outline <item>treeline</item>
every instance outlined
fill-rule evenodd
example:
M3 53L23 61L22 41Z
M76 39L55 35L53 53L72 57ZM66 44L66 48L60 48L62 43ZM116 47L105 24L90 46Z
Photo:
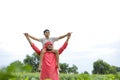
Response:
M31 55L26 55L26 58L22 61L24 62L22 62L18 60L11 63L10 64L10 65L5 68L4 67L4 71L6 68L6 71L11 72L39 72L38 68L39 64L39 61L40 57L34 53ZM75 65L73 64L70 68L69 64L65 63L60 63L60 69L61 67L60 72L60 73L64 73L67 74L65 73L70 74L78 74L78 67Z
M26 55L26 58L22 61L24 62L19 61L15 61L10 64L10 65L6 67L6 70L9 72L39 72L38 68L39 64L40 57L37 55L36 54L36 53L31 54L33 55ZM100 60L95 61L93 64L93 69L92 73L95 74L117 74L115 73L120 72L120 67L115 66L111 65L104 61L99 59ZM69 64L65 63L60 63L60 69L61 67L60 73L71 74L78 74L78 67L75 65L73 64L70 68ZM85 71L82 73L88 74L90 74L86 71Z
M32 73L36 72L40 72L38 70L39 61L40 57L34 53L31 55L26 55L26 58L22 61L24 62L22 62L18 60L13 62L8 66L4 68L1 68L0 71L0 80L6 80L13 77L13 78L17 76L13 75L13 73L16 73L17 75L18 72L23 73L23 72L27 73L31 73L32 71ZM115 66L111 65L106 62L103 62L105 61L98 59L100 60L95 61L93 64L93 69L92 73L95 74L117 74L115 73L120 72L120 67ZM77 74L79 75L78 71L78 67L76 65L72 65L70 68L69 64L65 63L60 63L60 69L61 67L60 73L63 74ZM83 74L88 74L88 75L90 74L86 71L84 71ZM61 77L61 78L65 76L64 75L62 76Z
M26 58L22 61L24 62L19 61L15 61L10 64L10 65L6 67L7 71L18 72L39 72L38 68L39 64L40 57L37 55L36 54L36 53L31 54L33 55L26 55ZM93 63L93 69L92 73L95 74L117 74L115 73L120 72L120 67L115 66L111 65L104 61L100 59L96 61ZM71 74L78 74L78 67L75 65L73 64L70 68L69 64L65 63L60 63L60 69L61 67L60 73ZM85 71L82 73L89 74L87 71L88 70Z
M31 66L32 68L32 70L30 71L34 72L38 72L39 70L38 69L40 57L34 53L30 56L31 55L27 55L25 59L24 58L23 63ZM61 67L60 73L73 73L74 74L78 73L78 67L75 65L73 64L70 68L69 64L65 63L60 63L60 69Z
M98 61L97 59L97 61L93 63L93 69L92 73L95 74L117 74L115 73L120 72L120 67L115 66L111 65L104 61L99 59Z
M105 61L98 59L100 60L95 61L93 64L93 69L92 73L95 74L117 74L115 73L120 72L120 67L115 66L111 65L106 62L103 62ZM31 66L32 68L32 72L34 72L38 71L38 69L39 61L40 57L34 53L30 56L31 55L27 55L23 62L25 64L27 64ZM73 64L72 67L69 67L69 64L65 63L60 63L60 69L61 67L60 73L66 73L64 74L68 73L67 74L71 73L76 74L78 73L78 67L77 66ZM88 74L90 74L86 71L82 73Z

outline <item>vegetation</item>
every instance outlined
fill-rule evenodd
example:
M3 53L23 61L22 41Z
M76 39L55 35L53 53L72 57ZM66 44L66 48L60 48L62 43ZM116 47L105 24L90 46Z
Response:
M72 67L69 67L69 64L65 63L60 63L61 70L60 73L60 80L120 80L120 67L112 66L102 60L98 60L93 63L93 69L92 73L94 74L90 74L86 71L84 71L84 72L80 74L78 73L78 69L76 65L72 65ZM38 57L35 53L31 55L32 56L27 55L23 62L23 63L19 61L15 61L10 64L10 65L5 68L1 68L0 71L0 80L39 80L40 74L37 69L38 68L39 60L40 59L39 56Z
M32 72L39 72L38 69L40 57L37 55L35 54L37 53L33 53L30 57L30 55L27 55L23 62L25 62L22 64L30 65L32 68ZM72 67L69 67L69 64L65 63L60 63L60 67L61 69L60 73L78 73L78 69L76 65L72 65Z
M118 74L108 74L104 75L94 74L91 75L87 74L60 74L60 80L120 80L120 73L116 73ZM30 73L26 72L17 72L15 73L0 73L0 80L39 80L39 72Z
M9 72L31 72L32 67L30 65L21 63L20 61L15 61L13 62L5 69Z
M119 72L119 70L120 68L115 66L112 66L102 60L96 60L98 61L94 62L93 66L93 70L92 73L95 74L117 74L115 73Z
M37 53L34 53L30 56L31 55L27 55L25 59L23 60L23 64L26 64L31 66L32 68L32 72L38 72L38 69L40 57L37 55L35 54Z
M12 72L9 72L5 69L7 68L1 68L0 71L0 80L7 80L11 78L14 78L16 76L10 73Z

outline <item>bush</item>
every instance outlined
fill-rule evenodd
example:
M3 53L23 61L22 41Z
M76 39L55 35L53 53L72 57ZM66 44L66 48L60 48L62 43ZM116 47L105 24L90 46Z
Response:
M14 76L11 72L6 71L6 68L2 68L1 70L0 68L0 80L6 80L10 79L15 78L15 74Z

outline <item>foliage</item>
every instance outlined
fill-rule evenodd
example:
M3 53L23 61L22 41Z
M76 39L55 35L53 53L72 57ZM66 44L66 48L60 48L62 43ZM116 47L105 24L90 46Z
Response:
M72 73L77 74L78 73L78 69L76 65L72 65L72 67L68 67L70 66L66 63L60 63L60 69L61 67L60 73L66 73L71 74Z
M60 80L120 80L120 73L116 73L118 74L109 74L105 75L93 74L92 75L86 74L60 74L59 76ZM39 72L33 73L35 72L30 73L32 72L9 72L5 69L7 68L4 68L0 69L0 80L39 80L40 76L40 73Z
M120 67L117 67L117 72L120 72Z
M112 66L102 60L97 60L97 61L93 63L93 74L110 74L108 73L116 74L117 72L117 68L114 66Z
M76 65L71 65L73 66L68 68L68 73L72 73L77 74L78 73L78 69Z
M84 74L90 74L86 71L84 71Z
M23 62L25 63L23 64L27 64L32 66L32 72L34 72L38 71L39 62L40 58L36 53L33 53L31 56L27 55Z
M60 69L61 67L60 73L68 73L68 69L69 65L66 63L60 63Z
M116 66L110 66L110 68L109 73L116 74L117 73L117 69Z
M110 74L104 75L100 75L96 74L98 75L94 74L92 75L86 74L60 74L60 75L59 79L62 80L120 80L120 74L119 73L117 74ZM15 79L16 80L39 80L39 74L41 73L36 72L38 73L16 73L18 74L13 73L17 76ZM13 80L12 78L11 80Z
M30 72L31 70L31 66L26 64L24 64L17 60L17 61L12 62L9 66L8 65L6 70L9 72Z
M6 68L1 68L0 71L0 80L7 80L11 78L15 78L15 77L12 73L7 71Z
M39 61L40 57L37 55L35 54L37 53L33 53L30 57L30 55L27 55L23 62L25 63L23 64L28 64L32 66L32 72L38 72ZM72 65L72 67L68 67L70 66L66 63L60 63L60 69L61 67L60 73L78 73L78 69L76 65Z

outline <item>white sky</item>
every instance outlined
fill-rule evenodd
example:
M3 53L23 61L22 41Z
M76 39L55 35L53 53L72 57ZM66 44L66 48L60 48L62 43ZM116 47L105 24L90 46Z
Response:
M16 60L23 60L27 54L31 55L34 52L27 41L23 34L25 32L27 32L32 35L39 38L44 37L43 34L43 30L47 28L51 30L51 36L58 36L66 34L68 32L73 32L67 48L60 57L60 62L63 63L63 62L67 63L71 65L74 64L79 68L79 72L82 72L86 70L90 72L91 72L93 62L99 59L102 59L112 65L118 66L120 67L119 59L120 53L120 33L119 29L120 25L120 1L118 0L1 0L0 3L0 66L4 66L7 65ZM64 39L55 43L55 48L58 48L64 43L65 39ZM41 44L37 42L35 42L38 47L41 48Z

